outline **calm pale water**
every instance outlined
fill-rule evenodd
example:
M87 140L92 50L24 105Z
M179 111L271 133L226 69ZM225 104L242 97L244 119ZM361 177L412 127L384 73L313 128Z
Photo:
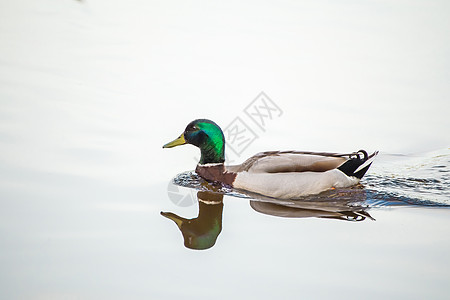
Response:
M429 299L447 299L450 292L450 110L448 85L450 62L449 7L446 1L419 1L412 5L376 2L365 5L342 2L329 3L300 1L228 3L126 1L75 1L30 0L0 2L0 299ZM199 153L192 145L163 150L161 146L179 135L190 120L207 117L215 121L227 130L227 162L235 164L260 151L277 150L336 151L381 150L377 159L359 186L292 201L266 199L203 182L190 171L195 168ZM245 127L247 136L231 136L237 125Z

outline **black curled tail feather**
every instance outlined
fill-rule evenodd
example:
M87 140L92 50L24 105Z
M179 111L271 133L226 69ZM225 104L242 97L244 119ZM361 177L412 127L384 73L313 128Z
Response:
M378 150L369 156L365 150L361 150L357 152L359 155L353 156L348 160L337 168L341 171L347 175L361 179L365 174L371 165L375 157L378 153Z

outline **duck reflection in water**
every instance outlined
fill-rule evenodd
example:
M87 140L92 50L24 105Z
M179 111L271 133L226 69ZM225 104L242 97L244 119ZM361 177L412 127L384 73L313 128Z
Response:
M187 219L170 212L161 212L161 215L174 221L182 233L184 240L184 244L187 248L201 250L211 248L215 243L222 229L223 196L223 194L221 194L205 191L198 191L197 196L199 207L199 212L197 217L192 219Z
M307 218L311 217L324 218L335 219L349 221L363 221L367 218L374 220L366 211L360 209L354 210L349 209L344 211L331 211L315 209L311 209L303 208L292 206L287 206L274 203L259 201L250 201L250 206L256 211L265 214L279 217L290 218Z
M298 201L282 201L276 202L261 198L258 200L250 200L250 206L256 211L265 214L279 217L290 218L305 218L312 217L334 219L349 221L364 221L366 218L374 220L367 211L369 206L363 205L367 199L366 190L360 185L354 187L331 190L314 196L310 196Z
M275 199L264 198L251 195L250 205L252 209L260 213L277 217L292 218L306 218L310 217L334 219L349 221L362 221L368 219L374 220L367 211L368 207L361 204L367 199L365 190L361 186L332 191L298 201L279 201ZM185 247L192 249L201 250L213 247L222 229L223 199L223 194L216 191L198 191L197 195L199 210L197 218L187 219L170 212L161 212L161 215L175 222L183 235Z

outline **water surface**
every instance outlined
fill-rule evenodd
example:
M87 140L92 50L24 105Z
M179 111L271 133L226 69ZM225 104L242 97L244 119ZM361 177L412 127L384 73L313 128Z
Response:
M8 299L447 299L450 292L449 134L449 65L448 4L444 1L420 1L411 5L378 2L368 3L283 1L271 4L263 2L157 3L150 1L72 1L29 0L0 2L0 265L0 299ZM239 118L254 131L256 138L239 156L227 150L229 164L238 163L257 152L271 150L294 150L347 152L361 149L382 151L360 185L291 202L263 199L237 191L204 186L187 172L195 168L199 150L189 146L164 151L161 146L181 133L187 123L197 118L210 118L225 128ZM283 112L261 129L244 111L263 90Z

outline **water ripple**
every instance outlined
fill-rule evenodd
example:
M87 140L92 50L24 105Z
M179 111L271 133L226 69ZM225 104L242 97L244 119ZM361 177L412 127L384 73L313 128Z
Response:
M336 205L350 207L424 206L441 207L450 207L450 178L449 174L450 166L450 149L442 150L422 155L406 156L400 155L381 154L369 172L364 178L361 184L353 187L323 192L317 195L309 196L296 200L279 200L245 192L217 183L211 183L204 180L192 171L181 173L172 180L177 185L204 191L211 191L235 197L260 200L295 206L301 203L314 203L318 205Z

